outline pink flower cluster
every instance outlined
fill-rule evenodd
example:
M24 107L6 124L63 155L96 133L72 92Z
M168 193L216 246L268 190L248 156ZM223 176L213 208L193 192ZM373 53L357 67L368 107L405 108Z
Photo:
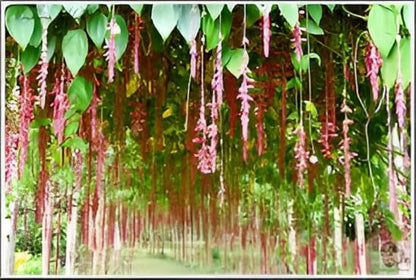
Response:
M322 122L321 131L321 138L317 141L322 144L322 148L321 150L325 158L331 158L332 144L331 146L330 140L337 136L336 132L335 134L335 125L331 122L327 120L324 122Z
M370 78L370 82L372 87L373 98L375 102L378 98L379 86L378 76L379 70L382 64L382 60L378 50L376 46L373 43L369 42L366 47L366 52L365 63L367 71L367 76L371 77Z
M207 125L205 117L204 91L202 89L201 93L201 97L200 116L196 126L195 131L200 133L201 135L193 139L193 143L201 144L200 150L198 152L195 156L198 158L198 164L197 168L204 174L211 173L213 164L209 147L207 141L208 136Z
M345 98L341 107L341 112L345 113L345 118L343 122L343 138L340 142L340 146L343 147L344 153L343 157L339 158L343 161L344 167L345 189L345 196L347 197L350 195L351 189L350 161L356 154L352 152L350 152L350 146L351 140L348 135L349 127L349 125L353 124L353 121L350 119L348 119L347 114L352 112L351 108L347 105L345 100Z
M191 42L191 46L189 54L191 55L190 66L191 74L192 78L194 78L195 80L196 74L196 59L198 54L197 49L197 44L195 39L192 39Z
M20 153L19 160L18 177L20 180L26 161L27 153L27 149L29 141L29 137L30 121L34 118L33 107L33 101L35 100L35 96L33 95L33 91L30 87L28 77L24 75L19 78L22 85L22 88L20 98L20 113L19 136L19 141Z
M269 50L271 33L270 24L270 20L269 13L267 13L263 15L263 27L262 25L263 31L263 44L264 56L267 57L269 56Z
M58 139L58 143L60 144L63 142L64 132L66 120L65 116L65 112L69 109L70 105L67 95L64 91L65 77L65 66L62 62L61 74L60 79L56 79L54 89L55 97L53 105L54 109L53 114L53 122L54 132Z
M297 177L298 179L298 183L301 188L303 188L304 176L303 172L304 172L307 167L307 160L309 156L309 152L306 149L306 133L305 133L303 125L301 124L297 130L295 132L298 136L298 141L295 146L294 150L295 154L295 159L297 160L297 164L296 165L298 173Z
M110 21L109 26L108 24L107 28L110 32L110 39L106 42L106 46L103 48L108 50L107 51L104 55L108 61L108 82L113 82L114 78L114 68L116 60L115 38L116 34L120 33L120 29L116 22L115 18L113 16Z
M293 32L293 37L291 40L293 43L297 60L300 62L301 58L303 54L302 47L301 45L302 41L306 41L306 39L301 37L302 33L302 31L306 31L306 29L302 27L299 26L299 21L295 26L292 32Z
M405 98L403 88L401 75L399 73L399 75L396 81L395 88L395 95L396 113L398 118L398 122L400 129L403 129L404 127L406 111Z
M217 47L216 54L217 54L215 62L215 72L212 79L211 86L213 90L216 95L216 99L218 104L218 107L221 107L223 100L223 93L224 89L223 82L223 76L222 55L222 43L220 42ZM218 113L215 113L215 118L218 118ZM214 111L218 112L218 110Z
M247 76L249 70L248 71L247 65L243 71L243 80L241 85L239 89L239 93L236 98L241 100L241 106L240 115L242 127L243 149L243 158L245 162L248 157L248 129L249 119L250 101L253 101L253 98L248 94L248 90L254 86L251 83L255 81Z
M100 100L99 99L97 95L97 91L96 86L94 83L93 94L93 95L89 109L88 109L91 115L91 119L90 123L91 127L91 139L92 141L96 141L97 139L97 132L98 128L97 117L97 107Z
M16 159L17 152L18 148L19 136L18 134L12 132L10 126L6 124L5 131L5 175L6 193L9 193L11 191L11 187L10 182L12 178L16 171L17 166Z
M48 73L48 66L47 55L48 51L47 42L47 28L43 28L42 35L42 45L41 60L39 64L41 65L40 71L38 76L37 77L40 88L39 97L40 107L43 109L45 105L46 93L46 86L47 88L46 80Z

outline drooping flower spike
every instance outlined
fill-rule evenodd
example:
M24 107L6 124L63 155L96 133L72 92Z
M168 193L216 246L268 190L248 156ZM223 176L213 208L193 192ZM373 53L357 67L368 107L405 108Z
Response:
M300 63L301 58L303 54L301 43L304 41L306 41L306 38L302 38L301 35L302 35L302 31L306 31L306 29L302 27L299 26L299 22L297 22L292 32L293 34L293 38L290 40L293 42L294 50L297 59Z
M382 64L382 60L378 50L376 46L371 42L369 42L366 47L366 51L365 64L366 65L367 75L370 79L370 83L372 88L373 100L377 102L379 90L379 81L378 76L379 70Z
M48 54L47 37L48 32L47 27L42 29L42 42L41 59L39 63L41 65L39 73L37 77L38 81L38 84L40 88L39 93L39 99L40 107L43 109L45 105L46 93L47 89L45 88L47 87L46 80L48 73L48 69L47 52Z
M104 56L105 56L107 61L108 61L108 82L113 82L114 78L114 70L116 59L115 38L115 36L121 32L120 28L117 23L114 17L112 17L106 29L110 31L110 36L109 40L106 40L106 44L103 48L107 50Z

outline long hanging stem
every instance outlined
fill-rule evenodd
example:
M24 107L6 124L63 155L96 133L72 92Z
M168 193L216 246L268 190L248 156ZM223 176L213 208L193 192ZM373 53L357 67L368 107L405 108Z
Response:
M311 78L310 59L310 57L308 57L308 62L309 60L308 67L308 93L309 93L308 97L308 101L311 102L312 102L312 95ZM310 112L308 116L309 128L309 134L312 151L312 154L315 154L315 150L312 137L312 129L311 114ZM307 52L309 55L310 51L310 45L309 32L306 32L307 38ZM309 13L306 13L306 27L308 31L309 21Z

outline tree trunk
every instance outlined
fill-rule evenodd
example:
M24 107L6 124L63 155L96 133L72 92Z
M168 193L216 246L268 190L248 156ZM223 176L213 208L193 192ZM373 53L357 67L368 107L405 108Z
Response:
M66 256L65 265L66 275L73 275L74 273L75 267L76 245L78 215L78 211L77 204L79 193L75 192L72 196L73 200L69 203L73 203L71 217L67 227L66 246Z
M45 209L43 218L42 229L42 275L44 276L49 275L51 246L53 219L53 198L51 192L51 186L49 181L46 185L45 200Z
M334 241L335 261L335 265L336 273L340 274L342 267L342 251L343 247L342 244L342 227L341 214L340 205L339 207L335 206L334 209L334 228L335 226L334 233Z
M356 235L357 245L356 250L358 250L357 254L358 260L356 260L357 264L358 264L356 273L362 275L367 275L366 256L365 238L364 231L364 221L363 216L361 213L357 213L356 215L355 213L355 225Z

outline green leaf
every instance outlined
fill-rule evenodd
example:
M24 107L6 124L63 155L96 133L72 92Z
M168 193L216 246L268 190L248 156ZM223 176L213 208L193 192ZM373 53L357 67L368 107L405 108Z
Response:
M40 19L37 15L36 9L33 7L31 7L34 15L35 25L34 23L34 28L29 44L33 46L34 47L38 47L40 44L42 40L42 25Z
M400 43L401 65L402 83L404 90L410 82L412 77L412 67L411 63L412 61L412 57L411 46L410 37L405 38L401 39Z
M397 43L394 43L392 49L389 54L386 58L383 58L382 66L380 70L382 78L383 78L383 83L389 87L389 88L393 88L394 87L398 72L398 52Z
M160 34L164 42L165 42L175 27L178 21L179 15L172 4L154 4L152 10L151 18L155 27Z
M218 44L220 40L219 37L220 20L218 19L214 21L212 19L209 15L205 14L205 15L202 19L202 30L206 37L206 50L209 51L215 48ZM221 31L223 39L227 39L231 30L232 20L232 14L226 9L224 9L221 15Z
M228 62L225 66L237 79L240 77L245 67L248 65L249 59L248 52L241 48L239 49L230 50L231 54L230 58Z
M305 101L305 110L306 112L310 112L313 118L315 118L319 115L318 114L317 110L313 102L307 101L305 99L304 103Z
M144 6L143 4L130 4L130 6L140 17L141 15L141 13Z
M226 4L227 7L230 12L232 12L232 11L236 5L237 4Z
M223 9L222 13L221 14L221 31L223 40L226 40L228 37L231 31L232 23L232 13L227 9ZM216 22L219 26L220 22L219 19L217 19Z
M412 6L409 4L405 4L403 7L402 11L402 15L403 21L406 27L409 31L412 36L413 36L412 32L414 31L414 6Z
M35 7L37 7L37 11L42 24L43 28L47 28L52 21L57 17L62 9L62 6L53 4L54 5L48 4L39 4Z
M286 90L291 90L289 89L296 88L301 89L302 87L301 83L298 77L294 77L292 78L287 82L286 86Z
M189 42L195 38L199 30L200 26L201 19L200 18L200 12L198 6L199 5L193 4L194 5L187 4L183 4L185 5L181 5L181 14L178 20L177 27L179 31L188 43Z
M5 17L5 22L7 30L10 34L23 49L25 49L29 42L31 38L34 29L35 23L34 16L32 10L28 6L18 5L9 6L6 10Z
M212 19L215 21L221 13L222 9L224 8L224 4L205 4L206 7Z
M63 4L64 7L67 12L68 12L77 22L85 12L88 6L88 4L74 4L70 3L72 4Z
M92 14L93 14L99 9L99 5L97 4L89 4L87 7L87 13L91 15Z
M51 119L49 118L38 118L34 120L30 123L30 127L33 128L41 128L39 127L44 126L46 127L50 125L51 123Z
M311 5L306 5L307 9L308 12L318 26L319 26L321 18L322 18L322 6L318 4L309 4Z
M246 6L246 27L248 28L250 27L260 19L262 15L261 14L256 4L249 4L247 5Z
M22 52L21 58L21 62L23 66L24 72L27 75L38 62L40 57L41 51L40 47L36 48L30 45Z
M89 145L86 141L78 136L74 136L76 137L70 138L68 139L61 144L62 147L68 147L72 149L78 149L84 154L87 152Z
M301 28L302 27L305 27L310 34L317 35L324 35L324 31L312 20L302 19L300 23Z
M397 31L396 16L391 10L381 6L382 5L374 5L370 11L368 18L368 29L371 37L378 49L380 53L383 58L387 57L395 41Z
M336 4L326 4L326 5L329 9L332 13L334 9Z
M90 104L92 97L93 89L93 85L92 83L81 76L77 76L72 82L68 89L68 97L70 102L75 108L76 109L82 112L83 112L87 109Z
M321 61L319 55L315 53L308 53L310 54L303 55L301 58L301 67L303 71L306 71L308 69L309 65L309 60L314 58L318 60L318 64L319 66L321 65Z
M51 36L53 37L48 38L48 43L47 47L48 47L47 57L47 61L49 62L53 55L55 50L57 38L56 36Z
M300 61L298 61L295 54L293 53L291 53L291 60L292 64L294 67L295 71L299 71L300 65Z
M298 21L299 16L298 12L298 8L296 4L292 4L280 3L282 4L278 4L279 10L280 8L281 13L286 20L292 28L295 26Z
M107 19L105 15L100 12L96 12L92 17L90 17L87 21L86 29L88 34L96 46L100 49L104 40L104 39L107 29L106 30L107 24Z
M75 76L83 65L85 61L87 55L88 49L88 41L87 36L82 29L72 30L67 32L63 39L62 44L62 52L66 63L73 76Z
M73 121L75 122L71 122L67 123L64 132L64 134L66 137L77 133L79 126L79 122L77 121Z
M115 18L121 32L115 36L116 57L116 61L120 59L124 53L127 47L128 43L128 38L129 34L126 23L124 19L121 15L116 15ZM108 31L108 35L109 37L109 33Z

